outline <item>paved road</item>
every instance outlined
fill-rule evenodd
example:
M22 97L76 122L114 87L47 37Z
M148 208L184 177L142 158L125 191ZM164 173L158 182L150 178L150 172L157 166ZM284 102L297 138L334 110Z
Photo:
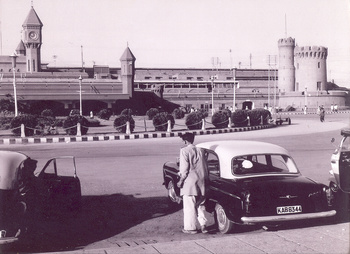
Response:
M334 224L330 221L319 221L315 223L297 224L271 232L257 228L245 229L233 234L223 236L214 230L208 235L201 234L190 236L181 233L182 217L181 210L169 210L166 204L164 187L159 184L162 180L160 172L163 161L174 159L182 142L176 137L156 140L132 140L74 144L28 145L10 145L8 149L22 151L35 158L42 159L55 155L73 154L77 156L78 172L83 184L83 192L86 204L90 205L85 217L66 221L61 226L47 220L46 226L58 226L58 230L41 230L46 233L37 237L39 241L51 240L45 244L62 248L62 242L73 243L65 249L79 248L76 243L80 241L82 249L75 253L271 253L347 253L349 249L349 222ZM197 143L213 139L255 139L279 144L290 150L303 174L325 183L328 175L329 159L333 148L329 141L333 137L339 138L339 130L347 125L349 116L335 117L324 123L317 122L317 118L300 118L293 120L293 125L283 125L275 129L271 129L241 133L221 134L197 137ZM88 167L101 171L101 175L94 174ZM44 245L43 250L56 250ZM117 166L118 171L113 170ZM133 207L127 206L133 203Z

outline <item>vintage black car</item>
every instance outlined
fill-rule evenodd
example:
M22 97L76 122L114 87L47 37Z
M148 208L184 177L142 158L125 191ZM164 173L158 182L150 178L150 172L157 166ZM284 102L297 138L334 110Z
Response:
M332 196L337 212L341 219L345 219L349 220L350 216L350 129L342 129L341 132L342 138L340 141L339 146L337 146L331 157L331 168L330 172L331 176L329 180L330 181L329 185L333 195ZM335 140L333 138L333 143Z
M209 191L206 203L207 212L214 212L219 231L225 233L231 231L236 224L247 225L277 225L289 221L313 219L334 216L337 212L331 207L329 186L321 184L301 175L288 151L279 146L263 142L249 141L219 141L202 143L197 145L203 150L209 173ZM178 174L179 165L175 162L166 162L163 167L164 184L167 189L169 199L175 203L180 203L179 190L176 184L179 179Z
M37 161L32 159L26 155L18 152L6 151L0 151L0 250L5 245L17 242L20 239L25 236L29 229L30 221L33 221L34 216L40 215L49 216L53 214L56 216L60 213L68 213L75 212L80 209L81 201L81 188L80 181L76 173L75 159L71 156L59 157L51 159L45 164L44 168L35 175L34 174L37 165Z

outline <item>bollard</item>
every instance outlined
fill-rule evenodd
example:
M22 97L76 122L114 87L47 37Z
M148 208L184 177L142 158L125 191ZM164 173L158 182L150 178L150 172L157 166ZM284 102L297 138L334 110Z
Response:
M171 120L168 120L167 124L168 122L167 131L168 132L170 133L172 131L171 128Z
M147 132L147 127L145 118L144 117L144 122L145 132Z
M232 121L230 116L229 118L228 121L229 119L228 128L230 128L232 127Z
M261 116L261 123L259 124L263 125L263 116Z
M77 136L80 137L81 135L81 124L79 123L77 123Z
M130 123L128 120L126 123L126 134L129 135L131 134L130 127Z
M247 126L250 126L250 118L251 117L247 116L248 123Z
M21 124L21 138L24 138L25 136L25 128L24 124Z
M206 130L205 129L205 119L202 119L202 131Z

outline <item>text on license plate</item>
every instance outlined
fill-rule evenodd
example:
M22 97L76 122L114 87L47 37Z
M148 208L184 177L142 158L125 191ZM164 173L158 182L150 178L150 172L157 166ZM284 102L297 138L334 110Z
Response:
M277 207L277 214L282 214L297 213L301 213L302 211L302 207L301 205L298 205L294 206L289 206Z

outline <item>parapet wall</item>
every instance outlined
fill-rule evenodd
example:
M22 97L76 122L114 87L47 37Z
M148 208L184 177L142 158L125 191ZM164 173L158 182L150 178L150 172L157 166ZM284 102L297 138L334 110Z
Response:
M278 40L278 47L286 46L290 46L294 47L295 45L295 39L294 39L290 37L288 38L283 38Z
M328 48L320 46L305 46L301 47L297 46L295 48L295 57L298 58L310 58L325 59L326 61L328 54Z

